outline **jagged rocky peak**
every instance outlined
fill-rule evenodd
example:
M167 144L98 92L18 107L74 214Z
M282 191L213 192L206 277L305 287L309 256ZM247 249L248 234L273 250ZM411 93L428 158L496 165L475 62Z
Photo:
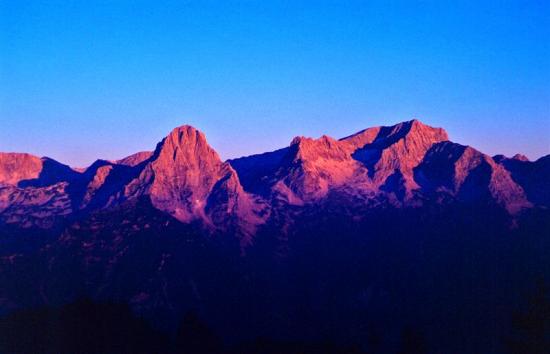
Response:
M11 185L15 185L21 187L41 187L55 184L55 183L72 181L81 174L68 166L47 157L40 158L26 153L0 153L0 184Z
M183 125L172 130L169 134L159 145L156 152L160 149L165 152L167 151L176 153L178 157L202 156L219 160L219 156L217 154L208 144L205 135L195 128L189 125ZM183 154L177 154L179 150ZM175 160L176 155L172 156Z
M424 156L428 149L436 143L449 140L448 135L444 129L440 128L434 128L426 125L417 120L400 123L391 127L382 127L378 136L373 143L377 147L383 149L382 159L388 160L392 159L402 167L409 168L415 167L421 160Z
M391 126L381 126L369 128L339 140L347 142L353 149L359 149L371 144L375 144L381 147L388 146L402 139L416 140L429 145L437 142L450 140L447 132L442 128L437 128L429 126L414 118L413 120L404 122Z
M446 200L495 201L511 213L515 213L532 204L548 206L548 186L549 156L532 162L519 154L510 159L503 156L489 157L474 149L449 142L445 130L428 126L416 119L391 126L369 128L339 140L324 135L319 138L296 137L289 146L275 151L224 162L199 130L187 125L174 129L150 152L140 152L117 161L99 160L84 170L78 171L53 160L25 154L0 153L0 219L18 221L17 216L32 212L35 217L65 215L77 210L86 212L114 206L142 197L149 199L154 207L171 215L185 223L197 221L215 228L236 225L250 234L272 214L281 211L284 205L300 205L343 199L376 204L389 202L393 206L420 206L426 195L431 195L435 203L443 192Z
M275 159L278 167L272 166L256 176L254 184L264 183L264 187L255 189L261 191L271 188L275 193L293 204L299 204L324 198L331 190L345 188L349 191L371 194L374 189L390 190L394 188L406 191L401 194L410 198L412 190L419 188L414 181L413 170L421 161L428 149L435 143L448 140L448 135L443 129L430 127L417 120L413 120L392 126L369 128L339 140L326 136L314 139L301 136L294 138L287 150L280 150L283 157ZM250 158L250 164L245 163L247 158L239 159L235 164L240 173L245 170L244 166L250 170L254 165L267 166L266 160L271 155L261 155ZM245 172L243 175L245 179L250 175ZM251 184L247 178L247 185Z
M169 135L161 141L137 178L132 181L125 189L125 195L129 198L141 195L148 195L156 208L167 212L181 221L186 222L198 220L216 227L223 224L221 214L228 220L232 217L245 218L245 222L253 223L257 221L251 216L254 212L254 202L251 197L246 194L240 184L237 174L228 162L222 162L216 151L210 147L203 133L187 124L171 131Z
M216 151L209 146L203 133L188 125L184 125L175 129L158 145L153 157L151 165L156 175L156 181L160 180L169 185L178 186L195 187L199 194L211 187L220 176L221 173L227 173L226 168L222 167L223 163L219 157Z
M523 188L514 181L508 171L491 157L471 147L449 142L443 142L436 145L429 151L424 160L417 170L418 179L425 190L447 190L462 200L473 200L487 195L498 204L505 208L509 213L514 214L524 209L532 206L525 194Z
M512 159L520 161L524 161L525 162L530 161L528 157L522 154L518 154L520 153L516 154L512 157Z
M279 167L272 175L262 179L272 186L272 190L278 198L282 198L291 204L301 205L305 202L315 201L325 197L330 190L350 181L350 178L361 170L361 164L352 158L347 144L325 135L317 139L309 138L300 136L293 139L290 146L286 152L286 157L282 159Z
M20 181L25 180L38 178L39 175L42 170L42 160L38 157L25 153L0 153L0 184L17 185Z
M348 151L342 143L335 139L324 134L321 138L316 139L300 136L293 139L290 145L293 153L295 154L294 158L305 161L314 161L320 159L347 159L349 155Z
M373 142L377 137L383 127L371 127L373 128L368 128L346 137L340 139L340 141L346 142L350 147L352 151L362 147Z
M439 141L445 141L449 140L448 133L442 128L436 127L432 127L423 123L417 119L412 120L407 122L400 123L395 126L394 127L393 131L397 133L401 133L401 132L405 135L410 136L410 134L417 135L421 136L427 140L438 142Z
M501 154L493 156L494 161L498 162L496 163L501 163L509 161L529 162L530 162L529 158L526 156L520 153L516 154L512 157L511 158Z
M149 159L152 156L153 152L151 151L143 151L136 153L123 158L116 161L117 164L134 167Z
M429 149L435 144L449 139L448 135L444 129L431 127L415 119L392 126L377 127L365 130L342 140L350 144L353 157L364 164L368 169L373 185L386 190L398 188L403 198L409 199L413 196L412 191L420 188L415 180L413 171L421 162Z
M157 146L150 161L145 167L141 173L127 188L126 194L130 196L144 194L150 195L154 205L160 209L169 212L180 220L187 221L203 216L206 198L212 188L222 173L222 162L216 152L209 146L203 133L188 125L184 125L173 130Z
M338 157L344 159L361 149L382 151L388 149L391 158L403 160L412 159L412 164L418 163L428 149L435 143L449 140L447 132L441 128L434 128L415 119L390 126L369 128L347 137L337 140L325 135L318 139L307 138L302 136L294 138L291 143L300 158L313 160L319 158L333 158Z

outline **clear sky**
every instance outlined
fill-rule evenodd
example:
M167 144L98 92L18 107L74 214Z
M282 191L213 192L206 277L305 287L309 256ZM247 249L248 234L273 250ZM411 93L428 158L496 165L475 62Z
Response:
M364 1L152 1L22 1L0 0L0 151L17 151L49 156L74 166L85 166L97 158L116 159L140 150L149 150L176 125L191 124L203 131L224 159L285 147L295 135L342 137L373 125L386 125L417 118L430 125L446 127L453 141L473 146L489 154L522 152L534 159L550 152L550 3L546 1L428 1L420 2Z

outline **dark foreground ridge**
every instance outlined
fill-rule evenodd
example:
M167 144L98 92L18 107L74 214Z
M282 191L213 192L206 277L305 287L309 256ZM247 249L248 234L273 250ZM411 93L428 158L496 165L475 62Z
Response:
M550 155L533 162L520 155L491 157L471 147L451 142L446 132L414 120L392 126L370 128L339 140L326 136L316 139L296 137L287 148L223 162L202 133L190 126L177 127L150 152L141 152L117 161L98 160L85 169L76 170L51 159L16 153L0 154L0 352L113 353L145 352L226 353L419 353L458 352L462 353L545 352L550 326L546 287L550 273Z

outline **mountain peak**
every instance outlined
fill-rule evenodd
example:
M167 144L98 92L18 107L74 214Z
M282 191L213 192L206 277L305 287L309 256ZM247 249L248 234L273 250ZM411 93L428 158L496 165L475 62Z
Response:
M339 139L348 143L353 150L359 149L371 144L385 147L389 146L402 139L408 138L410 140L421 140L423 144L428 144L450 140L447 132L442 128L438 128L427 125L417 119L403 122L390 126L379 126L365 129L349 136Z
M291 147L295 152L295 159L299 159L305 161L314 161L320 159L346 159L349 154L343 143L333 138L326 135L324 135L317 139L302 137L297 137L292 140Z
M210 147L204 134L197 129L189 125L184 125L174 129L158 144L153 157L158 162L163 160L166 165L170 160L175 163L182 164L197 163L200 161L210 161L208 163L221 164L221 160L215 150Z
M391 127L391 131L390 136L395 135L400 138L409 137L412 135L417 136L421 136L425 140L431 140L434 142L446 141L450 139L447 133L443 128L433 127L426 124L417 119L412 120L400 123Z
M153 152L149 151L141 151L128 156L118 160L115 162L118 164L132 167L138 165L143 162L147 160L152 156Z
M79 173L68 166L60 163L55 160L48 157L44 157L40 158L26 153L0 153L0 184L17 185L22 187L31 186L44 186L51 185L56 183L69 181L75 178Z
M183 125L173 129L169 134L168 136L176 136L180 139L184 137L190 137L194 135L200 138L201 139L206 140L205 136L201 131L190 125Z
M509 161L529 162L530 162L529 158L526 156L518 153L511 157L508 157L502 154L500 154L493 156L494 161L498 162L496 163L501 163Z
M129 185L126 192L128 196L145 193L150 195L154 205L161 209L169 212L180 220L189 221L202 215L207 196L212 187L220 177L223 163L216 152L209 146L203 133L189 125L183 125L172 130L158 145L152 157L137 179Z
M0 153L0 184L4 184L17 185L20 181L25 180L38 178L39 175L42 170L43 161L38 157L25 153Z
M209 146L208 145L205 135L202 132L195 128L189 125L183 125L172 130L161 143L162 146L166 145L170 147L187 146L193 147L197 145L203 147Z
M125 194L127 198L148 195L155 207L168 213L183 222L191 222L199 219L209 226L220 227L227 221L234 217L246 225L247 230L252 228L251 224L258 222L254 216L255 203L243 190L236 173L229 163L222 162L216 151L208 144L204 134L190 125L185 125L174 129L158 144L153 156L148 159L138 177L126 187Z
M44 200L54 192L58 199L50 198L48 204L52 208L48 215L63 215L74 207L80 211L84 205L90 210L146 196L154 207L171 215L183 222L203 221L210 227L217 228L226 225L241 225L249 233L266 219L271 200L275 206L285 202L294 205L303 205L326 198L348 197L379 202L387 201L393 205L417 205L426 193L444 192L455 198L492 198L512 212L527 206L524 194L520 187L525 185L532 200L541 204L546 203L547 197L538 197L537 193L545 188L544 179L548 158L531 163L523 156L517 155L512 158L497 155L494 160L470 148L450 144L445 130L427 125L415 119L388 126L382 126L366 129L340 140L324 135L316 139L300 136L293 139L290 146L271 152L224 162L208 143L204 134L190 125L183 125L174 129L158 144L153 152L140 152L117 161L98 160L87 169L76 171L51 159L24 154L0 153L0 184L4 190L4 206L23 200L22 206L30 209L35 201L33 195L40 192ZM14 198L14 190L22 196ZM528 180L528 175L533 177L534 181Z
M529 158L526 156L522 154L518 154L520 153L516 154L512 157L512 159L520 161L524 161L525 162L529 161Z

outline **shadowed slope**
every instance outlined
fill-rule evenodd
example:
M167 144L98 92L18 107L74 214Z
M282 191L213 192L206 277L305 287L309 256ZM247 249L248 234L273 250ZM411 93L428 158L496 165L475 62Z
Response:
M229 164L221 161L217 153L209 146L203 133L190 126L183 126L173 130L157 147L153 155L138 176L126 186L124 192L125 198L134 198L141 195L148 195L155 207L168 213L183 222L201 221L213 227L223 227L235 220L248 231L252 231L255 226L263 221L257 214L258 208L257 202L243 190L236 173Z
M444 129L429 127L416 119L391 126L370 128L339 140L324 135L318 139L295 137L288 148L223 162L207 142L204 134L189 125L176 128L151 152L140 152L117 161L99 160L80 173L49 158L39 158L26 154L0 154L0 221L23 225L49 227L60 218L82 215L94 210L114 206L130 199L147 196L155 207L186 223L198 221L211 230L237 230L249 236L273 214L286 214L288 206L312 205L332 199L351 208L353 203L375 207L382 205L396 207L415 206L447 200L459 200L470 203L495 203L514 215L530 205L527 198L536 205L548 205L550 199L546 181L548 176L547 159L530 162L518 155L514 160L496 156L497 161L471 148L448 143L448 136Z
M450 142L445 142L435 145L429 151L421 165L415 170L417 179L426 192L445 192L457 197L458 199L469 202L479 200L492 200L502 206L509 212L513 214L531 206L522 188L515 183L507 171L490 157L470 147Z
M131 155L116 161L117 164L129 166L133 167L142 163L147 160L153 155L153 151L143 151Z
M61 182L68 182L76 179L81 174L68 166L47 157L40 158L26 153L0 153L0 184L15 185L21 187L42 187L52 185Z
M514 181L522 186L531 202L537 205L542 205L550 207L550 155L544 156L533 162L517 155L512 158L507 158L500 156L495 159L507 170L509 171Z

